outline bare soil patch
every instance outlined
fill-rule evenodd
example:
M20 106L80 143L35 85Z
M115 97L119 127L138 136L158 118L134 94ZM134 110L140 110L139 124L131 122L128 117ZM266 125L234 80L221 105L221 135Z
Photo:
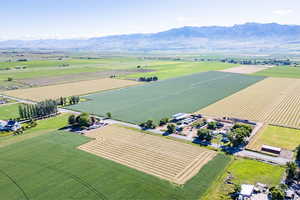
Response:
M130 70L113 70L94 72L87 72L75 74L71 74L59 76L51 77L43 77L27 79L22 79L18 80L19 83L31 86L45 86L50 85L59 84L77 81L88 80L103 78L108 78L112 76L116 76L116 77L120 76L133 74L138 73L142 73L151 72L155 70L143 69L132 69Z
M107 90L119 88L126 87L134 85L141 84L141 83L133 81L117 79L107 78L91 80L86 81L82 81L70 83L55 85L24 89L7 91L3 92L5 95L28 100L37 101L41 101L47 99L56 99L60 97L66 97L76 95L81 95Z
M273 66L259 65L243 65L241 66L235 67L223 70L220 71L225 72L238 73L243 74L250 74L258 72L266 69L271 67Z
M183 184L188 180L198 173L201 168L217 154L216 152L191 145L143 133L120 126L114 125L94 130L85 134L89 137L96 139L78 147L79 149L116 162L138 170L178 184Z

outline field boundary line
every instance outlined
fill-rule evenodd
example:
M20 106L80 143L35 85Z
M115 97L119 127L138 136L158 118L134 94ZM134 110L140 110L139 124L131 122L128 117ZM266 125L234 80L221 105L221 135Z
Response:
M30 199L26 193L20 185L9 175L4 171L1 169L0 168L0 173L1 173L5 176L15 185L16 185L16 186L22 193L26 200L30 200Z

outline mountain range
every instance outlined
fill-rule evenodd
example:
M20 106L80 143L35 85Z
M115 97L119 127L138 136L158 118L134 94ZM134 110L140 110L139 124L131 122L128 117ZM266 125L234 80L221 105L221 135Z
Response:
M248 23L240 25L235 25L230 27L218 26L209 26L199 27L187 26L157 33L147 34L140 34L118 35L85 39L62 39L26 40L16 40L0 41L0 48L4 49L11 48L45 49L91 51L134 52L176 51L177 52L226 51L240 51L263 52L295 52L300 53L300 25L283 25L275 23L262 24L258 23Z

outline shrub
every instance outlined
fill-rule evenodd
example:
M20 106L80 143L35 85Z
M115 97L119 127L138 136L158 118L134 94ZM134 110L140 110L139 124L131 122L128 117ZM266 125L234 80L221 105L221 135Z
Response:
M68 119L68 123L71 125L77 124L76 123L76 119L75 115L70 115Z
M207 127L208 129L213 130L217 129L217 122L213 122L215 121L211 122L208 122Z
M176 126L173 124L168 124L167 128L167 132L170 133L170 134L175 132L176 130Z
M13 81L13 78L12 77L8 77L7 80L8 81Z
M159 125L160 126L166 125L169 121L169 118L164 118L160 120Z

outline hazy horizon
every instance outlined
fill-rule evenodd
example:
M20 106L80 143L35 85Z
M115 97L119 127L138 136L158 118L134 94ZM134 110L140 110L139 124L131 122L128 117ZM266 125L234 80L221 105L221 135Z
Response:
M300 2L295 0L280 1L266 0L247 0L243 1L233 0L223 1L213 0L209 2L192 0L185 1L179 0L166 0L164 1L154 0L150 2L143 0L118 0L114 1L104 0L100 1L94 0L88 0L84 1L78 0L47 0L43 1L33 0L6 0L1 2L0 13L1 20L0 24L2 28L0 31L0 40L10 40L19 39L23 40L34 39L52 39L75 38L86 38L125 34L140 33L154 33L184 26L231 26L237 24L243 24L248 22L265 23L294 24L299 24L300 13L295 11L300 10Z

